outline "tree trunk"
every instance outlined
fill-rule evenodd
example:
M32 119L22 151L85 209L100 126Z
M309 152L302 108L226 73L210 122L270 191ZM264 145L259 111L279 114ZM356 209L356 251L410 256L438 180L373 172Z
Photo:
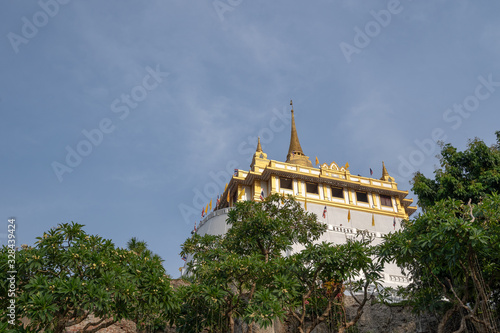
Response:
M67 326L63 323L59 322L55 325L54 329L54 333L63 333L66 327Z
M229 314L229 319L230 333L234 333L234 328L235 324L234 319L232 316L232 310Z
M456 306L454 306L454 307L448 310L443 317L440 322L437 329L438 329L437 333L444 333L444 330L447 322L452 315L456 310Z
M81 332L88 333L95 333L100 330L107 327L111 326L117 322L117 320L113 320L112 317L109 322L108 320L107 322L108 318L103 318L97 322L92 323L88 323L83 329ZM95 326L92 328L90 327Z
M54 325L54 333L63 333L66 327L66 323L67 321L62 314L58 313L55 317L54 320L55 324Z
M300 333L304 333L303 327L304 319L303 321L302 316L300 317L293 311L295 310L289 309L291 316L291 318L293 318L298 321L298 325L297 329L298 329Z

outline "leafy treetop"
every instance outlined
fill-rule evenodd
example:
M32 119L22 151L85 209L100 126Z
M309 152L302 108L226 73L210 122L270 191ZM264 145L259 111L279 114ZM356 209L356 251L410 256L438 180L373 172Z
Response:
M440 163L441 167L435 171L435 179L426 178L422 173L418 172L414 175L413 182L413 191L418 197L418 204L425 210L441 200L451 198L459 200L466 203L471 199L472 203L478 203L487 194L500 191L500 131L496 131L497 143L489 147L482 141L476 138L469 141L467 150L460 152L450 144L443 145L441 152Z
M107 240L97 235L89 235L83 231L83 225L72 222L61 224L44 233L38 240L34 247L24 246L20 249L14 249L4 246L0 251L0 315L5 319L9 298L7 294L7 278L9 254L15 254L17 271L16 292L17 319L25 317L30 323L24 328L29 331L63 332L66 327L81 323L92 314L98 319L82 328L82 332L95 332L99 329L107 327L122 319L131 319L144 328L153 327L166 319L176 306L169 278L166 274L160 258L145 250L141 253L115 247L111 240ZM0 331L6 328L0 324ZM21 323L17 322L18 327L22 327Z

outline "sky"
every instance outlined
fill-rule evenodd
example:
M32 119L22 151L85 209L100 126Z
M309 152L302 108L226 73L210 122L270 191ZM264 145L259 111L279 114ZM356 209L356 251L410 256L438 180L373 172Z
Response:
M419 170L430 178L438 164L439 140L464 149L469 139L477 137L493 145L500 121L500 2L491 1L477 2L461 0L415 1L407 0L318 0L313 2L245 0L169 1L89 0L6 1L0 13L0 156L0 244L7 243L8 218L15 217L17 245L35 243L37 237L58 224L72 221L85 225L84 231L109 239L122 248L132 236L147 242L149 248L162 257L168 274L179 277L180 246L200 219L202 208L222 191L234 168L248 170L259 136L269 159L285 161L290 138L290 99L293 99L298 135L305 154L324 163L350 164L351 174L381 176L382 160L402 190L410 191L412 174Z

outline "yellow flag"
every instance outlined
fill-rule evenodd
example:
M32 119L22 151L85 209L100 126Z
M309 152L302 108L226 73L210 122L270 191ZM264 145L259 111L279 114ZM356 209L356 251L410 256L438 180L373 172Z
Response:
M304 209L307 210L307 198L305 198Z
M372 214L372 226L375 226L374 214Z
M208 213L208 207L209 205L207 203L206 209L207 215Z
M229 205L230 201L230 191L228 191L227 194L227 202Z
M210 210L212 210L212 200L211 198L209 205L210 206Z
M317 155L315 161L316 165L320 164L319 163L319 159L318 161Z
M243 189L240 193L238 197L238 199L241 199L245 193L245 188L243 188Z
M347 215L348 221L349 223L351 218L350 209L348 212L348 217Z

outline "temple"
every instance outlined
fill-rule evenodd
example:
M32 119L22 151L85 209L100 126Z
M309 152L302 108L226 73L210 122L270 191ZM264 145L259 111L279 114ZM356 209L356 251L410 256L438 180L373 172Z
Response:
M259 201L271 194L278 193L293 195L304 207L307 211L317 214L319 222L327 224L327 230L317 242L345 243L347 239L354 237L358 230L364 230L374 237L374 244L381 243L383 235L400 229L400 222L416 211L417 207L411 205L413 200L407 199L408 191L399 190L394 178L390 176L382 161L382 176L378 179L352 175L349 171L349 164L339 165L334 162L321 164L315 168L308 156L304 154L298 138L294 115L293 105L291 102L291 134L289 147L285 162L269 159L261 146L259 138L249 170L236 170L226 187L215 210L204 216L197 229L198 234L224 234L228 228L226 222L227 214L235 202L247 200ZM394 287L408 284L407 278L403 276L397 266L389 263L384 270L384 285ZM300 246L296 245L292 251L301 251Z

